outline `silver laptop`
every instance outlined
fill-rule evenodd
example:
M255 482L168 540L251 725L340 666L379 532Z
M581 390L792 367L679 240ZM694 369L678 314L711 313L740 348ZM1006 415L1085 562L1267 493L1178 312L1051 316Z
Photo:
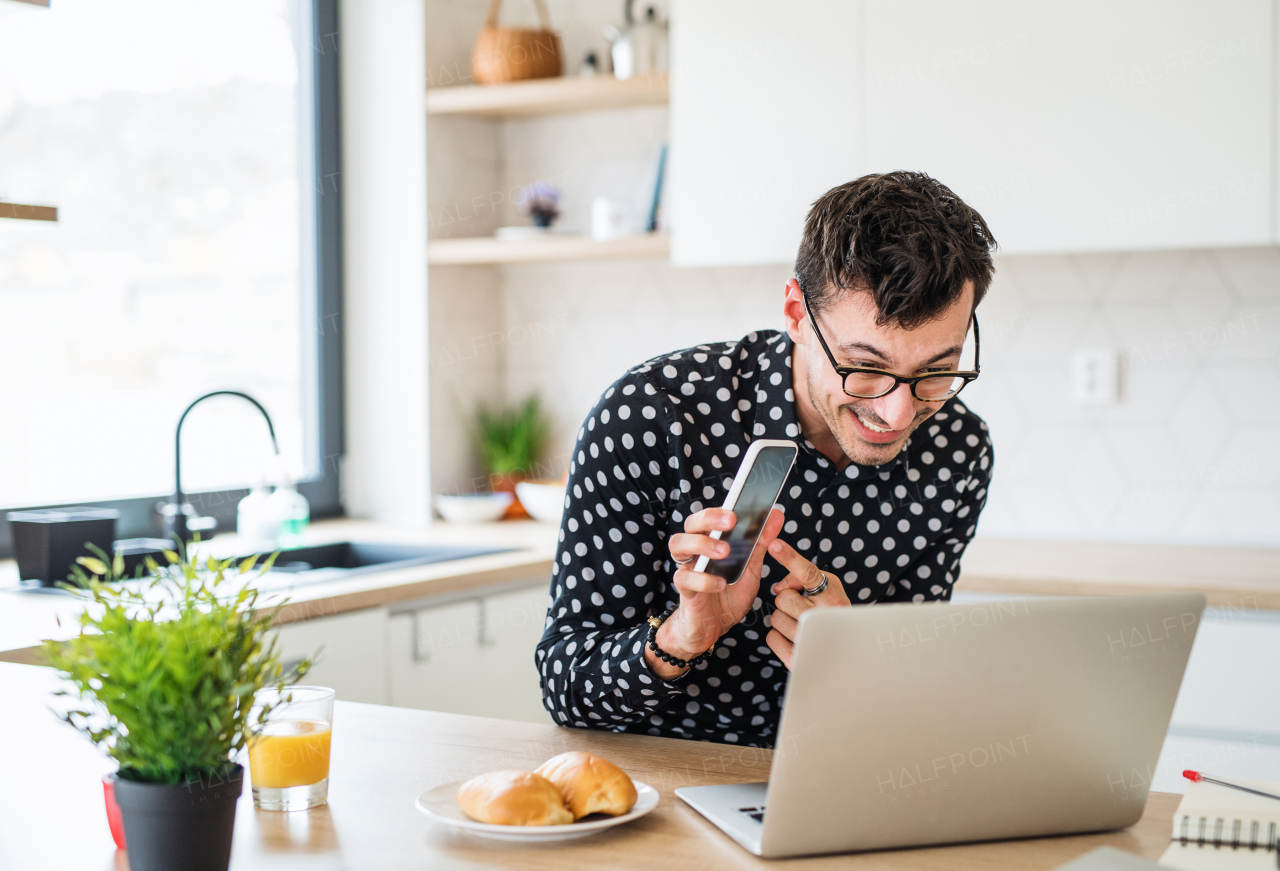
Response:
M1206 599L1199 593L1133 596L1023 599L810 610L802 616L769 782L682 788L675 793L750 852L768 858L1110 830L1134 824L1141 815Z

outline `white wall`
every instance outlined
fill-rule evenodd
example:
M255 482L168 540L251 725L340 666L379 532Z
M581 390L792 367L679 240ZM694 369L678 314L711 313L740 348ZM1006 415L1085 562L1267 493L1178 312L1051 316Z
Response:
M342 97L344 230L344 289L346 421L346 453L343 478L348 514L386 521L424 522L429 518L427 285L425 245L427 233L425 164L423 4L417 0L341 0L339 37Z

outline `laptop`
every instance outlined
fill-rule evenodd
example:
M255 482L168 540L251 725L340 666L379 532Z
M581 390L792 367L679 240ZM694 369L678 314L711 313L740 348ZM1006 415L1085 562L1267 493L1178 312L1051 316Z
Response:
M1206 599L1199 592L1152 595L994 600L980 602L813 609L802 615L769 782L677 788L676 794L751 853L772 858L1112 830L1132 825L1141 816Z

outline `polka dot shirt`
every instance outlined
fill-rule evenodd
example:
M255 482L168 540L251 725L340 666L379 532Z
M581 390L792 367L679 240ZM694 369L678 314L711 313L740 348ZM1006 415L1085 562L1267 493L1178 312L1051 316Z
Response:
M763 330L734 343L702 345L655 359L628 372L605 392L581 428L571 463L545 632L536 653L545 706L561 725L763 746L774 744L788 672L764 642L774 605L769 586L787 573L767 556L760 591L747 615L719 640L713 657L669 682L657 677L643 660L648 618L678 603L666 541L691 514L722 503L747 445L755 438L796 439L802 447L779 503L786 517L782 538L809 560L840 578L852 604L947 600L986 497L993 457L986 424L953 398L915 432L895 459L879 467L850 464L841 472L802 436L795 412L791 370L792 342L785 333Z

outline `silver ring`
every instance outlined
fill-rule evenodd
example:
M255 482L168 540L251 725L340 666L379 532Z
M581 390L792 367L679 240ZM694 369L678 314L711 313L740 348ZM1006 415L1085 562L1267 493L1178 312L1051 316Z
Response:
M828 588L830 579L827 573L820 571L822 578L821 583L811 589L807 588L803 588L803 594L806 598L821 594Z
M688 564L694 561L695 557L691 556L682 560L671 555L673 561L679 566L683 566Z

